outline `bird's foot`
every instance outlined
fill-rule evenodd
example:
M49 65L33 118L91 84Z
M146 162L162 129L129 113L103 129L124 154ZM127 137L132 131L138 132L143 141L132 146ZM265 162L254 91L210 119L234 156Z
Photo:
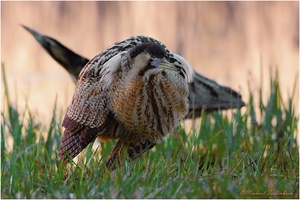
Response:
M120 166L121 166L121 151L124 145L124 142L122 142L119 140L118 140L113 149L111 153L110 154L109 158L106 163L106 167L109 169L113 170L115 169L117 164Z
M130 143L127 150L129 158L132 160L136 159L138 157L144 153L148 150L152 148L157 144L148 140L145 141L139 141L136 143Z

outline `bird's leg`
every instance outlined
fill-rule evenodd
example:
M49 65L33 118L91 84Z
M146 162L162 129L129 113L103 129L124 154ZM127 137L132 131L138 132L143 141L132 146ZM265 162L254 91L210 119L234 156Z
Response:
M136 142L138 143L130 143L128 147L128 149L127 151L130 159L133 160L141 155L148 150L152 148L157 144L155 143L154 143L148 140L147 140L143 142L141 141Z
M119 140L118 140L113 149L111 153L110 154L109 158L106 163L106 167L110 169L115 169L116 167L116 163L117 161L120 166L121 162L121 151L124 145L124 142Z

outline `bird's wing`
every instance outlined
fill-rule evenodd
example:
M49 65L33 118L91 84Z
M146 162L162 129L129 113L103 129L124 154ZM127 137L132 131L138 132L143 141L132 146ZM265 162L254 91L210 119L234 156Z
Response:
M108 134L109 129L106 131L107 127L112 127L109 125L116 122L114 116L109 107L109 87L106 77L111 75L111 71L100 69L118 69L121 61L121 56L117 54L102 65L99 64L101 59L101 54L100 54L88 62L81 72L77 81L75 91L70 104L67 110L67 112L63 121L63 127L65 128L59 153L61 158L67 161L67 153L72 159L78 154L90 143L94 141L99 134ZM109 134L104 136L109 137Z
M100 127L105 121L107 117L110 112L109 105L109 101L110 97L109 90L111 84L114 78L113 75L116 71L120 69L121 62L124 51L112 57L103 64L101 60L103 56L101 53L88 62L81 72L78 78L76 85L75 91L70 104L68 108L66 116L76 122L92 128L96 127Z
M242 100L241 95L231 88L220 85L214 81L196 72L195 71L194 77L194 81L191 83L189 83L189 113L186 118L199 117L201 114L202 110L209 112L217 110L224 110L234 108L239 108L244 106L245 104ZM79 73L79 72L85 65L89 60L79 55L74 53L69 49L54 39L40 34L25 26L23 26L26 30L30 32L34 37L52 57L58 62L69 72L72 78L75 83ZM105 53L107 58L101 61L104 62L116 54L118 50L125 50L132 47L131 45L134 45L134 42L126 44L124 42L117 45L113 45L111 49ZM132 40L138 43L149 42L149 37L139 37L139 39L134 39L134 36ZM60 61L64 59L64 62ZM111 51L114 49L116 51ZM72 63L71 65L68 63Z

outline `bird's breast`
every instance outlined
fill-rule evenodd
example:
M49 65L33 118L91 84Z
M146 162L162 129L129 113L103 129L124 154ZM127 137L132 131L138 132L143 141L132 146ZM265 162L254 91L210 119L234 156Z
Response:
M160 142L163 137L174 131L174 129L185 116L188 112L188 86L185 80L180 75L173 72L160 72L162 73L153 74L146 78L139 76L128 76L124 79L121 80L111 87L111 108L114 113L116 118L119 122L123 123L125 127L137 137L143 139L148 139L154 142Z

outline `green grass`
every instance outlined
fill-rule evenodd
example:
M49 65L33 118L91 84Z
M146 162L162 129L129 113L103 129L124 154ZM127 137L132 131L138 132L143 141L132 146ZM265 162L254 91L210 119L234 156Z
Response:
M113 142L101 143L101 147L94 150L91 144L80 157L77 165L73 164L66 169L58 160L58 150L62 133L61 123L63 114L58 114L55 102L53 108L53 117L50 124L43 124L32 115L29 108L22 113L12 107L5 77L4 67L2 67L3 82L5 94L3 102L1 125L1 198L8 198L299 198L299 160L298 147L295 136L298 131L297 122L298 118L293 107L293 94L286 106L281 99L281 92L277 76L270 78L270 94L266 103L262 101L262 89L256 94L251 94L246 108L242 114L239 110L228 111L230 116L218 111L208 115L202 114L199 132L186 133L184 129L180 127L176 130L178 134L173 134L153 149L132 162L124 160L121 167L111 172L105 168L105 162L113 146ZM8 151L8 138L12 138L13 142L12 150ZM258 105L254 104L254 98L258 98Z

